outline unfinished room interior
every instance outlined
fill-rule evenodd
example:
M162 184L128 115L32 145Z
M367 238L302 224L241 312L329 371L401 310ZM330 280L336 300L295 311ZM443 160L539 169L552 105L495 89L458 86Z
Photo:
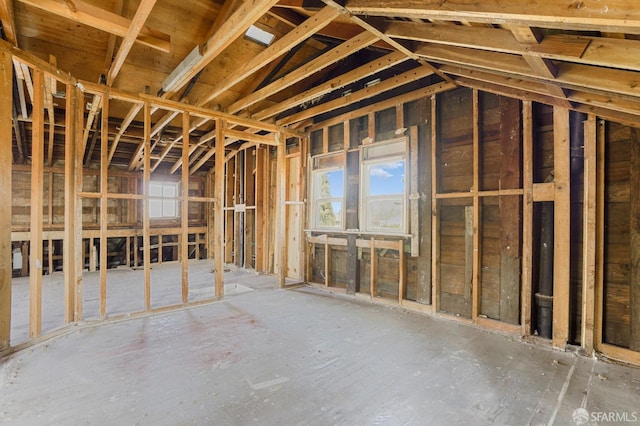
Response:
M142 424L547 425L640 423L640 7L635 0L0 0L0 425Z

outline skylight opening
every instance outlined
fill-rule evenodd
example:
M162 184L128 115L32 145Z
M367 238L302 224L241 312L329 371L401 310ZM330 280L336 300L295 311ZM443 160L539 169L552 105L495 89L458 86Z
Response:
M254 25L251 25L246 32L245 35L247 38L265 46L269 46L274 39L276 35L264 30L259 28Z

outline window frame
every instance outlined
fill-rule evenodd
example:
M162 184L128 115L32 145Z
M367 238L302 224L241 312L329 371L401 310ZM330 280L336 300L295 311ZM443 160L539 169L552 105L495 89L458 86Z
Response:
M180 201L181 191L181 186L179 181L161 180L151 180L148 187L149 211L149 219L153 221L172 220L180 219L181 215ZM166 196L151 195L151 186L161 186L163 194L165 187L175 187L175 196L172 197ZM151 205L152 201L159 201L161 206L161 215L157 216L152 215L152 207ZM174 215L164 215L165 207L165 202L173 202Z
M360 190L359 209L360 231L368 233L394 236L407 235L409 229L408 206L410 176L411 172L410 167L409 138L405 136L361 146L360 175ZM391 163L395 161L404 161L404 175L403 190L402 194L369 195L370 191L370 167L379 164ZM400 228L396 230L392 229L375 227L370 223L371 217L368 206L371 200L400 200L402 206L401 221ZM394 144L403 144L403 152L384 154L385 153L369 154L370 151Z
M344 156L341 154L331 153L329 154L322 154L310 157L311 164L310 171L311 195L310 223L311 229L321 231L333 231L335 232L344 231L345 227L346 214L345 210L346 196L346 169ZM319 197L319 185L316 178L322 173L332 172L333 171L342 171L342 197ZM341 204L340 215L340 224L336 226L321 226L319 222L320 202L337 202L338 200ZM326 165L317 165L324 160L332 164Z

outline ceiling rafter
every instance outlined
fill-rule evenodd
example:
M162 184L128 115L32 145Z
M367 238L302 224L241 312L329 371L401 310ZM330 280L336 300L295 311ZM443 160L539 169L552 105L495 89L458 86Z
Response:
M594 0L572 1L571 3L554 0L538 0L523 7L521 2L506 2L502 0L467 1L457 0L444 1L438 0L347 0L344 7L351 13L356 15L400 17L443 20L444 21L466 21L493 24L498 23L532 27L553 28L568 30L603 31L640 34L640 11L635 0L613 0L605 2Z
M112 86L123 65L125 60L143 28L157 0L142 0L139 5L137 10L132 20L129 28L121 43L117 53L108 72L106 82L107 86Z
M322 10L305 21L276 41L260 53L244 63L242 67L236 70L217 83L210 91L207 97L199 101L199 105L203 105L212 100L233 86L254 73L305 40L322 28L327 25L341 13L332 8L327 7Z
M18 46L15 25L15 20L13 8L13 4L12 0L0 0L0 19L6 40L13 45Z
M433 68L423 65L401 74L387 79L371 87L366 87L350 94L326 102L291 115L276 122L281 125L288 125L329 112L372 97L409 83L429 76L434 74Z
M266 13L279 0L247 0L242 3L216 31L213 35L209 38L199 47L200 55L196 63L185 71L166 92L162 97L169 98L173 96L232 43L244 34L246 30Z
M124 38L128 34L132 21L108 10L97 7L80 0L67 1L63 0L17 0L30 6L38 8L48 13L54 14L71 20ZM145 27L141 28L136 41L152 48L167 52L171 50L170 35Z
M254 114L253 118L261 120L266 119L284 111L332 92L357 81L398 64L409 60L409 58L401 52L392 52L378 59L369 62L357 68L340 75L328 81L270 107L264 109Z
M522 56L536 74L550 80L555 80L558 74L558 69L551 60L528 52L525 52ZM518 42L526 46L534 46L539 44L543 37L541 33L537 30L529 27L514 26L510 26L509 29L512 33ZM567 99L569 93L567 89L550 83L548 86L550 92L558 98L563 100L560 105L566 108L571 108L571 104Z
M519 78L546 83L552 83L571 90L592 91L596 93L605 93L616 94L619 98L640 99L640 88L637 83L638 76L636 72L563 62L559 62L555 64L558 68L558 74L554 79L541 76L533 72L528 64L521 56L492 52L485 52L481 55L474 49L423 44L416 47L416 53L438 63L444 64L457 65L473 69L488 70L498 75L514 76Z
M370 45L380 38L366 31L363 32L351 39L346 41L327 52L268 85L254 92L250 95L233 103L227 108L227 112L232 114L244 109L292 85L317 72L339 60L344 58Z
M444 80L449 82L454 83L449 77L437 70L438 69L423 59L418 57L409 49L402 44L387 36L375 26L363 19L353 14L347 9L335 1L333 0L321 0L326 4L340 10L344 13L349 15L351 20L366 30L385 41L397 50L404 53L410 58L420 62L429 67Z

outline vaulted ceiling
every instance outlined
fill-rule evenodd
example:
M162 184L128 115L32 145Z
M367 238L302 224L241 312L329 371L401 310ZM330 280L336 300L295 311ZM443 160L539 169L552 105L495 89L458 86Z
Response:
M517 1L491 0L349 0L342 2L327 0L0 0L3 38L11 44L46 61L77 78L134 93L146 93L236 115L302 129L316 118L425 86L437 84L468 87L574 109L633 124L640 116L640 8L634 0L537 0ZM135 153L137 110L117 105L108 110L116 134L124 141L113 158L129 166ZM173 171L180 151L171 127L180 128L180 118L160 110L151 117L165 141L162 158ZM17 70L16 120L29 123L30 83L27 69ZM276 36L268 46L249 39L245 34L251 24ZM87 128L91 130L89 119L100 113L100 103L87 96ZM204 125L195 127L197 136L205 140L211 129ZM193 156L205 156L208 145L204 144ZM51 105L53 120L61 105Z

